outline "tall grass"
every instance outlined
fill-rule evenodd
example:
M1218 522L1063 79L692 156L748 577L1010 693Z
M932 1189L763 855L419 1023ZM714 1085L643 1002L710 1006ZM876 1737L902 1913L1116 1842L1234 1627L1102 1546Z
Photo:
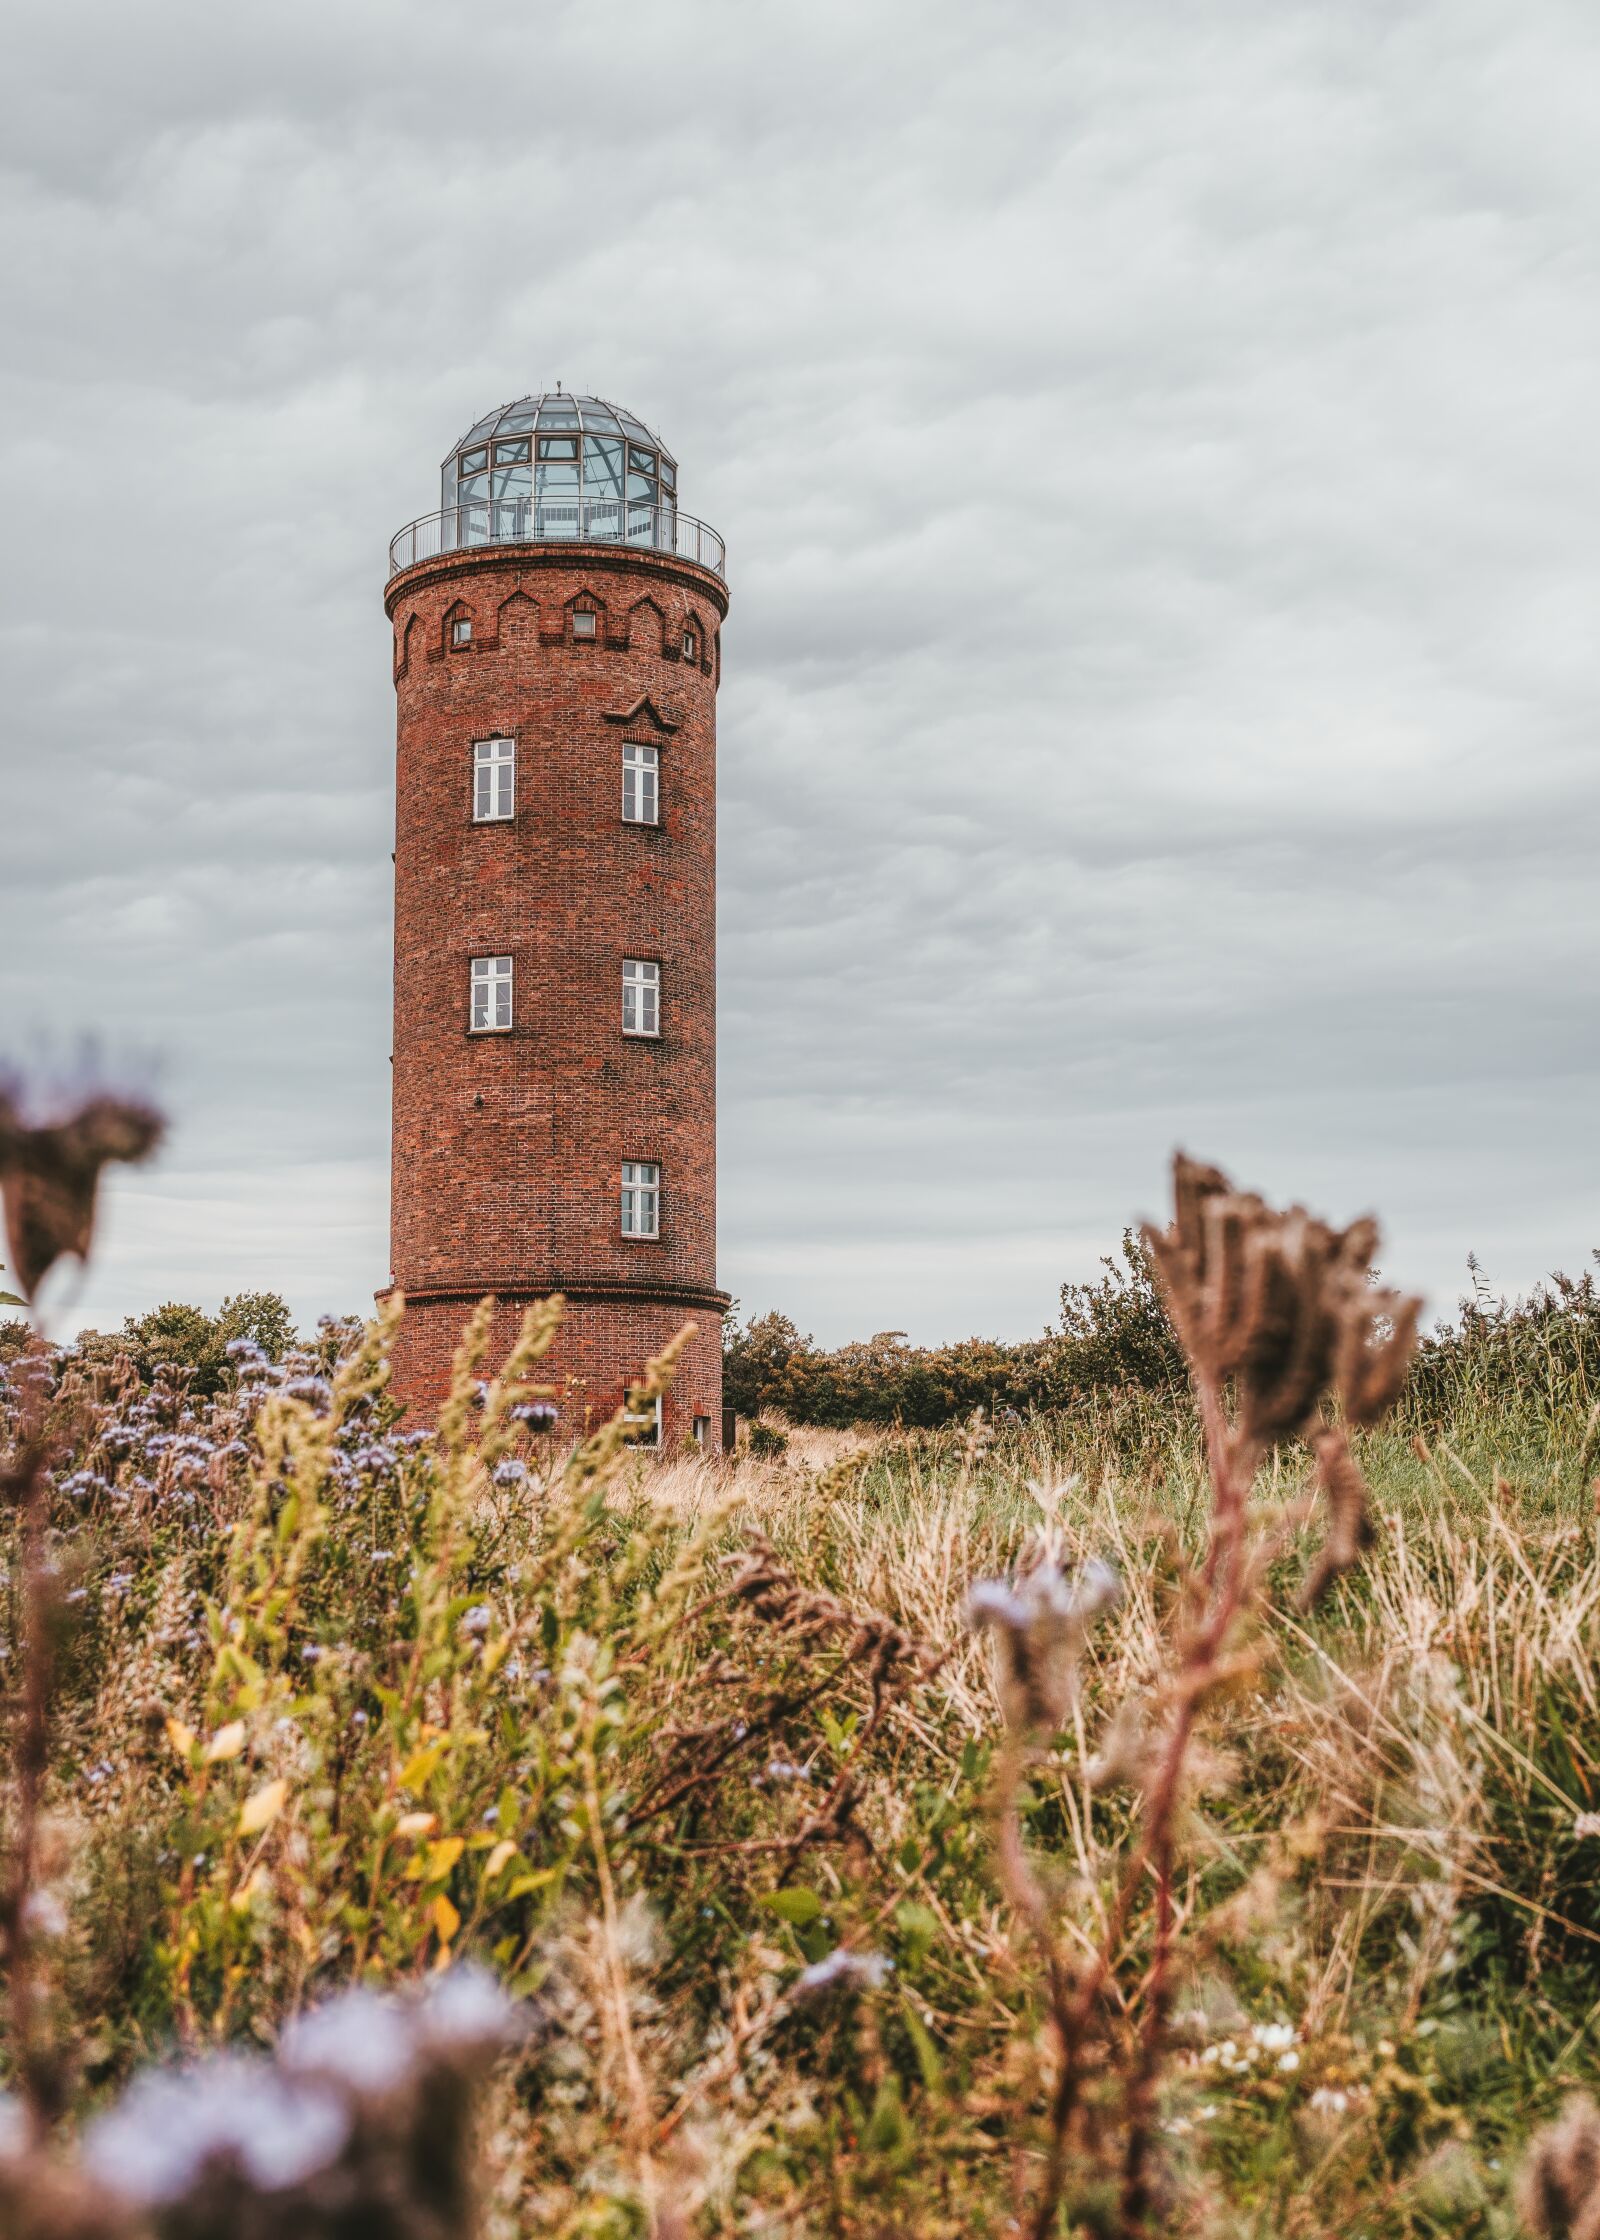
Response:
M0 2103L0 2217L30 2236L334 2232L339 2188L378 2188L371 2233L782 2235L1003 2235L1046 2213L1050 2232L1503 2237L1518 2229L1511 2177L1530 2135L1594 2077L1600 1989L1600 1533L1589 1339L1488 1317L1505 1374L1460 1374L1426 1352L1395 1418L1352 1437L1377 1527L1367 1557L1304 1611L1305 1554L1287 1534L1313 1491L1311 1458L1287 1439L1260 1456L1246 1522L1269 1555L1180 1760L1166 1874L1128 1871L1148 1839L1150 1780L1215 1515L1214 1461L1187 1396L1128 1385L1018 1420L911 1430L793 1429L782 1457L725 1464L642 1455L616 1430L570 1454L539 1428L537 1318L505 1374L470 1339L442 1438L407 1435L384 1400L385 1326L273 1363L240 1351L233 1386L214 1394L33 1344L0 1378L0 1463L34 1503L0 1516L0 1664L14 1721L38 1609L53 1626L46 1775L36 1804L8 1762L3 1874L13 1883L26 1833L27 2029L8 2038L8 2083L35 2107L36 2137ZM1123 1592L1076 1640L1077 1673L1058 1722L1010 1757L995 1655L968 1621L973 1582L1028 1579L1044 1553L1063 1581L1109 1562ZM426 2098L469 2089L421 1988L478 1964L507 1988L521 2025L482 2092L479 2128L450 2130L435 2222L409 2171ZM333 2159L202 2212L194 2186L246 2183L252 2106L306 2105L308 2041L288 2025L330 2003L314 2090L335 2095ZM151 2065L254 2047L242 2100L122 2099ZM1101 1985L1077 2040L995 1831L1009 1813L1068 1991L1105 1955ZM1129 2094L1159 1952L1168 1971L1158 2058L1144 2075L1138 2189L1126 2185ZM130 2146L141 2106L195 2144L163 2198ZM401 2007L343 2006L353 1986L412 1994ZM371 2044L392 2049L395 2083L358 2070ZM1076 2076L1071 2129L1058 2121L1066 2063ZM511 2035L490 2016L472 2058Z

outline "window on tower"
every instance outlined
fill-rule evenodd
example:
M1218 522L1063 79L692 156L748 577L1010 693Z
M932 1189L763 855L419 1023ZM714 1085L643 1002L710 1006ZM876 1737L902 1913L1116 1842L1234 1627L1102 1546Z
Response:
M660 965L655 962L626 958L623 965L623 1033L630 1036L657 1037L660 1032Z
M593 611L578 609L571 614L573 637L580 639L592 639L596 636L597 616Z
M459 647L470 644L473 636L473 625L470 617L458 616L451 621L451 641L454 646Z
M470 1026L473 1033L507 1032L512 1028L513 964L511 956L484 956L471 959L470 1001Z
M650 1447L659 1447L662 1439L663 1400L659 1394L652 1399L643 1401L637 1408L630 1407L623 1418L633 1444Z
M659 1235L661 1185L659 1164L644 1162L624 1162L622 1169L621 1200L621 1232L623 1236L639 1239L656 1239Z
M474 778L473 821L503 821L513 817L515 788L515 742L511 739L502 737L474 742Z
M694 660L698 658L699 648L698 634L692 625L683 630L681 645L683 659Z
M623 788L622 813L623 821L653 826L659 823L659 751L654 745L626 744L623 748Z

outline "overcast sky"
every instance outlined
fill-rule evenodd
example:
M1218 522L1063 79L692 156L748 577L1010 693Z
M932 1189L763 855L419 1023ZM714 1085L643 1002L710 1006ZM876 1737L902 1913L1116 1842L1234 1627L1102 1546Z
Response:
M382 595L387 537L437 501L439 456L489 406L558 381L626 403L678 454L684 503L727 537L732 598L721 700L721 1277L751 1311L778 1305L829 1342L899 1326L919 1339L1035 1333L1135 1214L1159 1210L1174 1142L1340 1218L1380 1211L1387 1273L1452 1306L1470 1249L1511 1290L1600 1243L1595 995L1600 555L1600 15L1589 0L1164 0L820 0L411 3L407 0L56 0L10 17L3 172L0 1048L69 1060L82 1033L153 1070L176 1125L159 1166L119 1180L92 1275L58 1311L67 1329L179 1298L279 1287L303 1316L364 1305L386 1275L393 703Z

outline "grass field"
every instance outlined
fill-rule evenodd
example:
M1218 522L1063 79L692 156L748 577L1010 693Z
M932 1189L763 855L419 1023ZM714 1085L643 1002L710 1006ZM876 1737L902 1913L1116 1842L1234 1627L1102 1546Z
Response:
M997 1433L794 1433L782 1461L713 1466L605 1446L572 1464L514 1414L467 1403L438 1448L384 1428L373 1341L356 1360L259 1365L218 1401L60 1376L50 1535L65 1612L35 1879L31 2051L69 2138L141 2062L226 2041L269 2043L288 2015L354 1979L401 1982L475 1955L525 1999L536 2027L493 2077L481 2141L491 2232L994 2235L1032 2229L1059 2070L1045 1944L1068 1973L1100 1942L1135 1835L1150 1732L1211 1505L1198 1425L1188 1405L1131 1393ZM1290 1531L1193 1738L1176 1819L1177 1964L1152 2115L1150 2229L1197 2234L1511 2234L1510 2181L1530 2132L1595 2075L1591 2024L1600 1994L1600 1794L1595 1647L1600 1588L1593 1410L1526 1377L1513 1396L1458 1393L1448 1424L1399 1421L1356 1440L1378 1516L1375 1545L1310 1615L1294 1607L1315 1525ZM1016 1825L1048 1916L1044 1937L1021 1915L995 1847L1007 1747L990 1640L967 1622L972 1583L1026 1574L1045 1547L1069 1579L1090 1558L1115 1565L1122 1595L1086 1628L1071 1706L1016 1767ZM1090 2031L1055 2231L1115 2232L1129 2073L1152 1944L1151 1890L1137 1888ZM1292 1510L1309 1465L1283 1445L1256 1476L1255 1514ZM22 1633L16 1546L7 1565L7 1646Z

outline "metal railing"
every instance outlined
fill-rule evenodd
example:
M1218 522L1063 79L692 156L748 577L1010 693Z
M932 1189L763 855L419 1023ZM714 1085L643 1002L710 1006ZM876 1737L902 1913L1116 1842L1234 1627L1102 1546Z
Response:
M723 575L726 552L722 538L706 524L672 507L606 497L488 499L458 504L410 522L390 541L389 570L390 577L423 560L471 547L528 542L562 542L619 545L672 554Z

